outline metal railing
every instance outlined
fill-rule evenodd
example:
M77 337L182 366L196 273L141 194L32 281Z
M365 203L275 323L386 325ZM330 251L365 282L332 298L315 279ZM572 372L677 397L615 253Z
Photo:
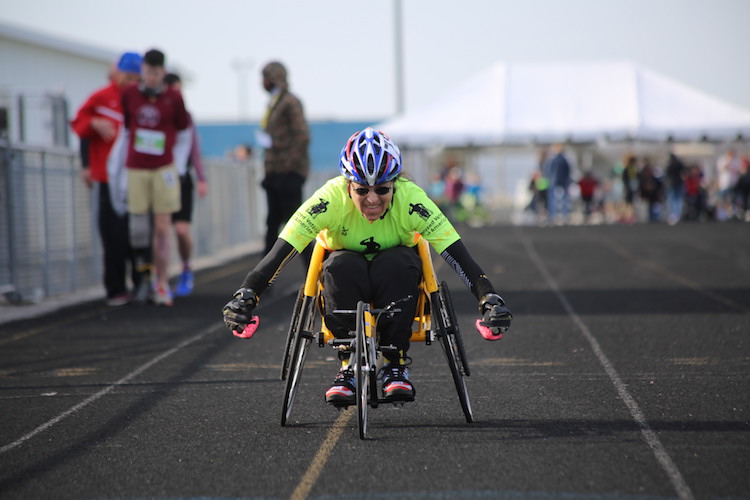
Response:
M93 193L81 182L79 160L74 152L65 148L38 148L0 143L0 291L10 303L34 301L102 286L102 251L95 219ZM193 221L194 257L219 256L248 248L259 248L264 229L265 199L259 184L261 175L257 162L238 163L227 160L205 160L205 166L209 184L209 196L195 200Z

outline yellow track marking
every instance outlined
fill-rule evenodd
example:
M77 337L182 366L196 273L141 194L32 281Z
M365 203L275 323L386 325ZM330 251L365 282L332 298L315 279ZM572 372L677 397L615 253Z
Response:
M328 434L299 483L290 497L290 500L303 500L307 497L318 478L331 455L337 443L355 412L348 408L342 412L334 423Z

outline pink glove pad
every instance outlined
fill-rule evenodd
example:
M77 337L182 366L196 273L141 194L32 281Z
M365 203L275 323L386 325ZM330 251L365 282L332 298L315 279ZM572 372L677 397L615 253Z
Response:
M259 325L259 316L253 316L251 324L246 325L242 332L233 331L233 333L236 337L244 339L248 339L252 337L256 331Z
M484 320L480 319L477 319L475 324L477 329L484 339L492 341L499 340L503 338L502 333L494 334L489 327L483 326L480 323Z

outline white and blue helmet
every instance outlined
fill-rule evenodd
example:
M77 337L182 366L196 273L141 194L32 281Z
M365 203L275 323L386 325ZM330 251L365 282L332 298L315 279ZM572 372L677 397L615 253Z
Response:
M340 171L348 179L363 185L373 186L393 180L400 174L402 169L401 160L401 153L395 143L384 133L369 127L364 130L357 132L350 137L341 152L340 159Z

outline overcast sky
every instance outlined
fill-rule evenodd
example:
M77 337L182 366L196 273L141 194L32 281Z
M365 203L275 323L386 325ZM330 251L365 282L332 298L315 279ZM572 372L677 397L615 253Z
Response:
M121 2L94 0L0 0L0 21L116 51L161 48L169 60L189 72L191 79L185 91L187 103L197 121L238 119L243 114L257 120L268 101L260 86L259 70L265 62L277 59L288 65L292 90L302 98L309 118L375 120L390 117L396 112L394 57L394 0L210 0L129 0ZM464 79L497 62L628 60L639 64L740 106L750 109L750 0L402 0L403 42L406 112L426 105Z

